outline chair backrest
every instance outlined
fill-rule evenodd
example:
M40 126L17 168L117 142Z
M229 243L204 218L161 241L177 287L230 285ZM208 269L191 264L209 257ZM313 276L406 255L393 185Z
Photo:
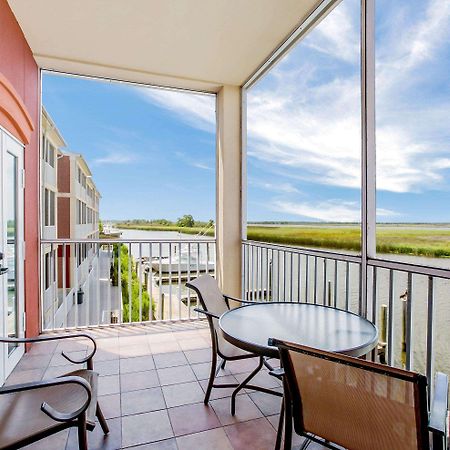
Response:
M294 426L297 433L305 435L315 435L349 449L358 450L398 450L429 449L427 425L427 380L423 375L341 355L281 341L274 341L280 351L280 357L286 373L286 388L293 405Z
M223 295L218 286L216 279L208 274L205 274L185 284L187 287L195 290L198 296L199 301L203 309L220 316L229 309ZM218 320L214 318L208 317L208 321L211 329L212 339L214 339L220 352L227 344L222 335L219 325Z
M205 274L187 283L186 286L195 290L198 296L201 307L205 310L220 316L229 309L224 299L224 297L218 286L217 281L213 277L208 274Z

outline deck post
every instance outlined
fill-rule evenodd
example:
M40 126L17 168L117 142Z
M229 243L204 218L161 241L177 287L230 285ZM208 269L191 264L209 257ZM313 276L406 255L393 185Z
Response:
M217 95L216 113L217 117L216 183L216 272L219 285L224 292L230 295L241 296L241 268L242 244L241 240L242 228L242 210L241 179L242 175L241 154L241 88L234 86L223 86Z

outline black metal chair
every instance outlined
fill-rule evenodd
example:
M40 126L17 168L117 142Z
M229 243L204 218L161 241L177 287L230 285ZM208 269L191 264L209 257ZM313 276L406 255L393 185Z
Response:
M87 357L79 360L75 360L62 351L62 355L70 362L76 364L86 364L87 368L74 371L60 377L52 379L8 386L0 387L0 449L7 450L17 449L42 439L67 428L76 427L78 431L79 450L88 450L86 430L92 431L95 426L95 417L97 417L104 433L108 433L109 429L97 400L98 375L93 369L93 357L96 351L96 341L87 334L71 334L73 335L43 336L32 338L0 338L0 342L8 344L29 343L76 338L87 338L93 343L93 349Z
M430 450L430 430L433 437L433 450L447 450L448 376L441 373L436 374L433 402L428 410L427 378L420 374L334 353L319 350L279 340L273 339L269 343L278 347L283 368L273 373L279 376L282 371L285 395L285 450L291 449L292 422L296 433L307 438L301 449L305 449L311 440L328 448L335 449L347 448L355 450Z
M249 381L261 370L264 364L271 371L273 368L264 357L247 352L227 342L223 337L219 327L218 320L222 314L230 309L230 300L240 303L252 303L223 294L219 289L217 282L214 278L209 275L203 275L185 284L188 288L193 289L196 293L203 309L194 309L200 313L206 315L209 325L211 335L212 347L212 360L208 386L205 394L204 403L208 404L212 388L235 388L232 394L231 403L231 414L235 415L235 401L237 393L244 388L248 388L264 392L273 393L269 390L258 386L248 385ZM232 383L215 384L214 381L220 370L225 368L226 362L239 360L259 357L259 362L256 368L240 384ZM221 359L220 364L217 364L218 355Z

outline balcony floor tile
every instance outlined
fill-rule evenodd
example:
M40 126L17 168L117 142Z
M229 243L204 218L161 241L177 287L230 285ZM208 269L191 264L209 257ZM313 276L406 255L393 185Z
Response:
M274 449L281 399L262 393L242 390L237 397L237 411L234 417L230 415L230 396L233 389L213 389L209 405L203 403L209 373L211 354L209 331L206 321L198 321L90 329L87 333L97 338L98 348L94 361L94 369L100 373L99 384L99 401L110 428L110 434L105 437L99 425L88 436L90 450L113 450L127 448L135 450L222 450L253 448L260 450ZM65 360L61 355L62 349L75 357L84 356L90 349L84 342L77 340L42 345L36 343L23 358L6 382L7 385L56 377L79 368ZM27 447L26 450L67 450L78 449L77 430L71 428ZM220 373L217 383L234 383L245 378L257 365L258 359L228 362L225 370ZM265 371L255 377L255 384L276 387L278 382ZM294 436L293 443L297 446L303 439ZM323 447L310 445L316 450Z

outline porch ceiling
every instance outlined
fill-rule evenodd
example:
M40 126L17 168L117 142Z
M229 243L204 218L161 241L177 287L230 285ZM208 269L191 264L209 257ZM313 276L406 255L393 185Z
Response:
M132 0L127 2L104 0L84 0L75 2L56 0L42 0L38 2L25 2L21 0L8 0L39 65L44 68L88 75L92 75L185 88L214 91L224 84L241 85L270 54L310 13L320 1L313 0Z

